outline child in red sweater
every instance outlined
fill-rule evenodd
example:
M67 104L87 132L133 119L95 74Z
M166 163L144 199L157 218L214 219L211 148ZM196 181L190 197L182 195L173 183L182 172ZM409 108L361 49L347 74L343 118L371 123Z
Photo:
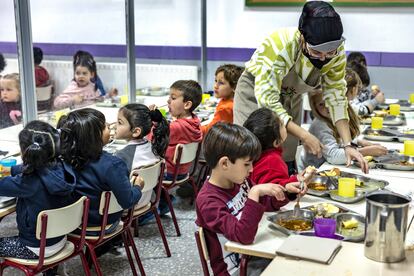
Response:
M305 178L305 170L299 174L289 176L288 172L288 168L282 157L282 144L287 137L287 131L282 121L278 118L274 112L267 108L259 108L250 115L243 125L256 136L260 142L262 149L262 153L257 162L255 162L251 179L255 184L268 183L274 183L277 188L292 194L300 193L300 197L305 194L307 189L307 184L313 176L312 170L308 171ZM273 201L270 204L264 201L269 199L262 199L260 202L266 206L266 211L273 211L278 210L289 202L288 198L287 200L277 202ZM304 181L304 190L300 192L300 181ZM289 199L293 199L291 196Z
M201 127L204 137L210 128L219 121L233 123L233 100L236 87L239 78L244 70L244 68L236 65L230 64L226 64L219 66L216 70L215 74L214 95L215 97L221 99L216 107L213 119L209 124Z
M249 244L253 242L258 228L259 223L265 210L264 206L259 203L259 197L268 196L281 201L286 197L282 190L273 184L264 184L251 187L251 183L247 179L253 168L253 161L260 156L261 148L260 143L256 137L246 129L240 126L227 123L216 123L207 134L204 140L205 158L207 163L212 169L211 176L203 185L196 199L196 211L197 215L196 224L204 229L211 265L214 275L230 275L228 270L237 267L237 258L227 252L223 252L222 247L226 239L244 244ZM222 253L227 253L224 258Z

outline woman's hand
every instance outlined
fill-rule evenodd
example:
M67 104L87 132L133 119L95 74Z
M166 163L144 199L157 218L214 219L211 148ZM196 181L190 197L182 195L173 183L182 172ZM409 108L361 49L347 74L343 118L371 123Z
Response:
M345 153L347 160L346 165L347 167L351 165L351 162L352 160L356 160L361 165L361 169L364 173L368 173L369 172L368 163L363 157L361 153L353 147L348 146L346 147L345 148Z
M364 147L358 150L364 156L380 156L385 155L388 153L388 149L386 147L379 145L372 145Z
M303 136L302 142L304 146L306 151L312 154L317 156L319 159L322 155L322 152L323 146L320 142L315 136L308 132Z

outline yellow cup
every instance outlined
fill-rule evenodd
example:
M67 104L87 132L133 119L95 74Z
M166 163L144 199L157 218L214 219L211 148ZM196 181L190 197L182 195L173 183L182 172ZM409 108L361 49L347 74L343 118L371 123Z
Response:
M355 196L355 192L356 180L353 178L339 178L338 181L338 195L344 197L353 197Z
M408 140L404 141L404 154L408 156L414 156L414 140Z
M381 117L372 117L371 126L372 129L376 129L377 130L382 129L383 125L383 118Z
M209 94L202 94L202 102L203 104L210 99L211 95Z
M412 93L411 95L410 93L409 102L414 105L414 93Z
M55 110L54 116L56 121L56 125L58 123L60 118L64 115L66 115L66 112L63 110L57 110L56 112Z
M128 95L121 95L120 97L120 101L121 105L125 105L128 104Z
M398 116L400 113L400 105L398 104L390 104L389 107L389 111L390 115Z

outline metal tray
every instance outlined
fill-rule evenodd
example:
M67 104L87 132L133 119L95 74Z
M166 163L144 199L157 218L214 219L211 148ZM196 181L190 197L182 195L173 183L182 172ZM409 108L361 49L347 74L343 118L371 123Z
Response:
M365 219L363 216L353 212L349 212L347 213L337 214L335 217L337 224L336 232L344 237L344 240L355 242L359 242L364 240L365 236ZM344 229L342 226L342 221L351 220L349 219L354 219L358 221L358 227L354 229Z
M414 111L414 105L413 105L406 100L399 100L395 102L392 103L399 104L400 106L400 111ZM387 109L389 108L389 104L392 104L390 103L383 103L385 104L381 104L377 105L377 108L383 109Z
M16 203L16 198L12 197L7 197L1 196L0 199L0 208L2 208L10 206Z
M365 129L362 133L363 134L365 139L379 141L392 141L395 139L397 139L397 137L394 133L388 132L385 130L384 129L380 130L374 130L369 127L370 128Z
M405 125L406 123L406 119L404 114L399 114L401 115L395 116L389 115L385 117L384 116L383 125L390 126L398 126ZM371 117L367 117L369 118L364 118L361 120L361 124L371 124Z
M405 155L395 153L387 155L378 157L374 157L373 161L369 162L369 167L372 168L380 168L390 170L410 171L414 171L414 157L410 157ZM399 162L407 162L407 161L411 163L411 164L402 164ZM359 166L358 162L353 164Z
M304 231L296 231L288 229L282 226L278 223L278 221L283 220L294 219L296 218L303 219L311 221L312 225L312 229L313 227L314 212L308 209L303 208L299 210L299 216L294 218L293 214L294 210L289 210L276 212L275 214L268 217L267 218L272 228L281 232L287 235L298 233ZM309 232L310 229L305 230Z
M169 94L170 90L168 87L144 87L136 90L137 94L137 95L152 96L165 96Z

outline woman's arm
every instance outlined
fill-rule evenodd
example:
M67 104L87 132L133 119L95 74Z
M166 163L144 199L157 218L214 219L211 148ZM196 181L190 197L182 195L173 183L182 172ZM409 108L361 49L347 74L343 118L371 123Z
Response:
M322 152L323 146L319 140L313 135L307 131L290 120L287 125L287 131L301 140L304 146L306 151L315 155L319 158L322 156Z

